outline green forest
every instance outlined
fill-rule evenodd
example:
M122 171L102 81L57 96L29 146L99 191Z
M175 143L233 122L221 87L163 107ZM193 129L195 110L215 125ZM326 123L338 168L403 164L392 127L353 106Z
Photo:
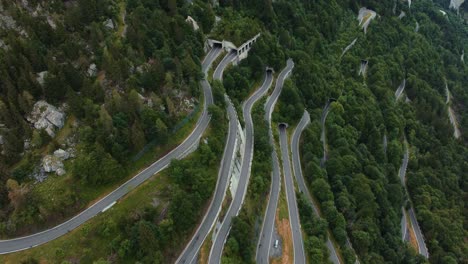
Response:
M325 225L318 219L304 217L311 214L306 202L299 198L302 227L316 225L306 232L309 240L305 242L309 261L326 262L328 253L323 246L325 230L328 226L341 249L342 256L346 263L354 263L354 255L345 242L348 235L361 263L425 263L425 259L400 239L401 205L413 204L429 250L431 263L464 263L468 250L466 242L466 216L463 199L466 194L467 145L464 136L456 140L447 112L445 79L449 89L457 97L449 104L455 109L461 130L466 130L468 119L464 102L468 101L468 67L460 58L468 43L468 23L463 18L467 8L466 3L458 15L450 11L445 18L438 9L448 8L448 2L415 1L409 10L407 2L395 1L396 13L392 1L279 1L222 1L221 5L226 12L236 12L249 19L253 17L261 21L262 38L254 47L248 59L226 76L224 84L228 93L241 101L249 92L248 79L259 79L254 70L269 65L279 71L287 58L291 57L295 63L291 81L286 81L274 119L278 122L298 123L305 107L311 114L312 123L303 137L302 160L305 176L326 220ZM242 246L237 258L227 254L226 263L250 263L254 261L251 253L245 248L246 240L256 240L255 233L242 232L230 236ZM323 155L320 120L324 106L329 99L334 99L326 122L329 156L323 168L319 165ZM406 135L410 148L410 160L407 172L408 194L402 187L397 174L403 158L403 144ZM357 14L361 6L376 11L379 16L370 24L366 35L358 25ZM396 100L393 93L405 78L407 100ZM357 76L361 59L369 61L366 76ZM241 213L239 217L248 224L253 232L256 228L253 216L245 216ZM342 56L343 50L357 37L356 44ZM399 20L400 11L404 11L407 15ZM255 242L247 245L255 252ZM238 236L244 233L248 238ZM415 32L417 21L419 30Z
M267 66L280 73L289 57L296 63L291 76L287 79L273 115L273 123L286 122L293 127L298 123L305 109L310 113L311 123L303 133L300 152L305 180L320 208L323 218L316 217L304 196L297 193L305 249L309 263L329 263L325 239L329 229L345 263L354 263L356 256L361 263L467 263L468 212L465 208L468 182L468 110L468 3L463 3L458 11L449 9L450 0L389 1L367 0L221 0L217 1L199 0L140 0L16 1L0 0L0 193L0 238L5 239L33 233L63 222L167 152L185 137L197 119L202 105L201 62L206 53L205 39L227 40L237 45L260 33L247 58L225 72L223 80L212 85L216 105L211 107L210 140L187 159L173 162L166 171L163 192L164 210L142 203L128 215L99 225L108 231L93 230L92 237L104 242L94 254L84 254L79 263L121 263L173 263L199 223L213 193L227 126L223 93L229 95L239 112L242 104L261 83ZM271 176L271 151L261 99L254 107L255 145L248 192L242 209L235 219L225 246L222 263L254 263L259 230L265 211ZM429 252L428 260L401 238L402 207L414 209ZM64 113L63 128L55 127L52 135L46 128L37 129L30 119L38 101L44 101ZM37 179L45 156L54 154L57 149L73 149L73 158L64 161L64 175L46 174L46 180ZM358 14L362 6L375 11L376 15L365 32L359 24ZM410 153L406 176L406 190L401 183L399 175L406 142ZM71 252L55 250L50 263L69 261L76 258ZM320 122L327 102L331 105L324 126ZM191 15L201 29L195 30L185 19ZM20 258L25 263L39 263L40 257ZM395 93L402 82L405 86L400 98ZM360 75L362 60L367 62L366 71ZM326 144L321 141L322 128L326 134ZM459 121L452 125L450 113ZM328 156L322 163L325 145ZM86 246L86 239L82 239L80 246Z

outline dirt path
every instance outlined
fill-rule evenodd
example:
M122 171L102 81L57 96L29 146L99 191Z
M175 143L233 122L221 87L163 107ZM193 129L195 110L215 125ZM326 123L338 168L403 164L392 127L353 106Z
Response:
M283 252L282 256L280 258L274 259L273 259L271 263L274 264L289 264L294 262L293 256L292 235L289 221L290 220L286 219L279 220L278 215L280 214L278 213L275 221L278 228L278 233L279 233L282 240Z
M409 242L412 248L414 248L416 252L419 252L419 247L415 232L409 220L410 219L407 219L407 227L409 231ZM406 217L408 218L408 216Z

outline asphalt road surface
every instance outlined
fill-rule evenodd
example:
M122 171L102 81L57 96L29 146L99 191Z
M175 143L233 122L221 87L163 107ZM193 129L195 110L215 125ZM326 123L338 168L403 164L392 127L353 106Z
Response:
M202 80L201 83L203 89L205 101L202 114L197 122L195 127L191 134L177 147L160 159L145 169L94 204L64 223L44 231L28 236L12 239L0 241L0 254L4 254L23 250L41 245L64 235L84 223L104 210L131 191L133 189L148 179L168 166L173 159L179 159L184 157L194 149L208 126L210 119L208 112L208 105L213 104L213 99L210 86L206 80ZM202 69L205 75L211 64L219 54L221 49L217 48L213 48L206 56L202 64Z
M416 236L418 246L418 250L419 254L420 254L427 258L429 257L429 253L427 247L425 243L424 238L417 220L413 207L411 205L411 207L408 213L409 213L410 221ZM406 189L406 173L408 164L409 156L409 151L408 144L405 137L404 143L405 151L401 167L400 166L399 174L400 178L405 189Z
M400 225L401 225L402 239L404 241L406 241L408 228L406 215L406 211L404 207L402 207L402 217Z
M297 205L295 188L293 179L292 175L290 158L289 153L287 130L286 131L287 125L283 124L279 124L279 135L281 152L283 168L283 173L285 185L286 197L288 208L289 219L292 232L292 236L294 257L294 263L298 264L302 264L306 262L304 247L298 209Z
M408 145L405 137L404 146L405 150L404 155L402 162L402 164L399 170L399 175L401 182L405 188L406 190L406 174L409 158L409 152Z
M292 136L291 143L291 147L293 167L294 174L300 191L305 195L309 202L311 204L315 214L320 217L317 205L315 203L304 180L301 164L299 148L300 140L303 131L310 123L310 116L308 112L304 110L304 113ZM334 246L329 237L328 230L327 232L327 240L326 245L330 254L329 257L330 261L335 264L339 264L341 263Z
M245 123L245 131L246 135L244 152L239 180L237 190L233 200L230 205L219 230L211 249L209 259L209 263L221 263L221 259L224 245L230 230L233 217L238 215L246 194L250 176L251 164L253 155L254 137L254 131L253 122L251 116L251 111L254 104L267 92L271 85L273 80L273 76L271 71L267 70L263 84L243 105L243 116Z
M216 80L220 80L220 82L223 78L223 73L226 68L235 58L237 54L234 52L229 52L218 65L213 74L213 79Z
M265 105L265 119L267 120L269 127L269 140L273 148L272 153L272 178L269 198L265 215L257 247L256 256L256 262L260 264L264 264L268 263L270 253L270 249L274 246L272 239L274 231L275 216L280 190L280 172L279 163L275 147L271 125L271 116L282 89L285 79L291 72L294 66L293 60L289 59L286 66L279 75L273 93L268 99Z
M410 220L412 225L415 232L416 237L418 245L418 248L419 254L423 255L425 258L429 258L429 253L425 243L424 238L417 220L413 207L411 207L409 211Z
M223 201L225 196L229 181L230 171L231 166L235 153L236 139L238 120L236 111L231 102L229 100L227 104L227 109L229 121L229 129L223 155L220 166L217 183L215 188L215 192L208 209L201 223L182 253L177 260L176 263L195 263L200 249L202 245L216 221L221 210Z
M197 230L175 263L195 263L200 249L202 245L216 221L221 210L223 202L229 182L229 174L233 157L235 154L235 146L238 120L236 112L230 100L226 97L228 117L229 119L229 128L228 135L221 163L214 195L212 199L209 207L202 221ZM223 59L216 68L212 77L216 80L222 80L222 76L225 69L232 61L235 57L236 53L228 53Z
M323 144L323 152L324 150L322 161L321 159L321 164L322 168L324 166L326 161L327 161L328 156L328 152L326 138L326 131L325 122L330 109L331 100L328 100L327 103L324 108L321 118L322 133L321 134L321 140Z

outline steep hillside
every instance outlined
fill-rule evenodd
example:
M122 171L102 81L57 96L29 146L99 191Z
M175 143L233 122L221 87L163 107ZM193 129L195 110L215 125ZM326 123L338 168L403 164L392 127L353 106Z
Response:
M197 114L199 100L200 58L203 54L203 33L185 21L188 12L198 14L191 9L203 10L204 4L183 7L172 1L122 1L100 0L65 1L5 1L0 4L0 205L1 237L28 233L59 222L75 213L159 155L175 142L168 139L189 121L190 116ZM199 27L209 30L215 17L206 16Z

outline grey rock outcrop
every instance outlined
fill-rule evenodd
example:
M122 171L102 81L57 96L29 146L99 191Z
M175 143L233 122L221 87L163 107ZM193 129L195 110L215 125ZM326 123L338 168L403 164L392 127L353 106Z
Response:
M92 77L96 75L97 73L97 68L96 63L95 65L94 63L90 65L87 71L88 75Z
M42 165L45 172L55 172L60 169L64 170L64 166L62 160L53 155L47 155L43 158L42 163Z
M36 129L44 129L51 137L55 137L55 130L63 127L65 117L65 113L54 106L49 104L45 101L41 100L41 101L36 102L31 113L27 118L28 121L33 124Z
M68 159L72 157L74 157L74 149L71 149L71 148L66 151L62 149L58 149L54 151L53 155L46 155L42 160L42 171L50 173L50 172L54 172L59 176L63 176L66 172L64 166L63 161Z
M44 85L45 81L45 77L47 76L48 72L49 71L45 71L37 73L36 81L42 86Z
M69 158L70 158L70 153L62 149L57 149L59 150L54 151L54 154L53 155L57 158L61 160L65 160Z

